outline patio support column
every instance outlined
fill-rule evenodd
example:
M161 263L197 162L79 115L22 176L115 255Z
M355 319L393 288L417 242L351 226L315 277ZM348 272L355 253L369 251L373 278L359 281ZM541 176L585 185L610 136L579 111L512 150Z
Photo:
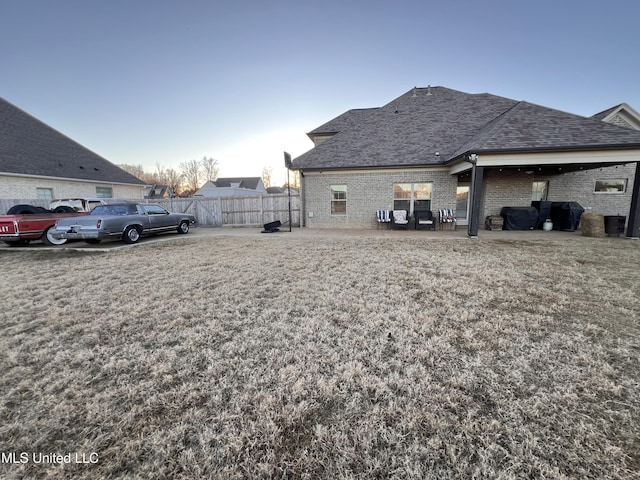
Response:
M640 238L640 162L636 162L636 167L635 171L634 184L633 188L627 229L626 236L632 238Z
M468 237L477 237L479 228L480 220L481 201L483 190L484 167L478 167L476 163L477 161L477 156L473 155L472 164L471 197L470 214L468 226Z

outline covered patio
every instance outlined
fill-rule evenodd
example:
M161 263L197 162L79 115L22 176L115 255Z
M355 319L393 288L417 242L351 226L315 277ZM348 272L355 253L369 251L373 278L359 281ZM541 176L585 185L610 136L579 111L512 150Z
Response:
M555 151L523 152L519 151L498 153L489 151L480 153L468 152L452 165L449 173L470 176L470 192L468 222L466 234L470 237L477 237L484 224L486 198L487 176L490 172L495 176L513 174L518 171L535 178L551 179L557 183L567 175L576 172L602 171L611 167L624 166L629 178L624 178L624 193L630 194L630 203L622 202L623 206L611 207L617 209L614 213L626 217L625 237L640 238L640 170L639 166L640 148L592 149L571 152ZM567 201L574 200L568 192L555 193L559 198L549 198L549 200ZM599 205L593 209L594 214L605 207ZM590 183L583 188L592 188ZM594 207L588 206L589 211Z

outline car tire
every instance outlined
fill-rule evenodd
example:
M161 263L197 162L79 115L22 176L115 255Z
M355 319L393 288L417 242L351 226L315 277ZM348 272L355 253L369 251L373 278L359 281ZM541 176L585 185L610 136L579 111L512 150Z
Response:
M57 246L65 244L67 241L67 239L57 239L51 236L50 231L55 227L49 227L44 233L42 237L42 240L45 245L52 246Z
M189 223L188 221L181 221L179 225L177 231L181 234L186 234L188 233L190 228Z
M129 226L125 228L122 238L124 242L128 244L133 244L139 241L141 233L139 228L134 226Z
M31 205L25 204L20 204L13 206L7 211L7 215L18 215L33 214L40 213L38 208Z
M64 206L59 206L54 209L53 212L54 213L75 213L76 211L73 207L69 206L65 206L63 205Z

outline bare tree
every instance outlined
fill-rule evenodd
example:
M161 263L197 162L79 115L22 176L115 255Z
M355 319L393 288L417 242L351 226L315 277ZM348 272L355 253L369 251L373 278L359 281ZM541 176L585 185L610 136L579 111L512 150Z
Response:
M204 181L214 181L218 178L219 172L218 164L218 160L204 156L200 162L203 176L204 176Z
M292 170L288 172L291 188L296 188L297 190L300 186L300 172L297 170ZM283 186L284 187L288 187L287 183L286 182Z
M183 178L184 184L184 193L191 195L197 191L201 187L200 183L202 175L200 162L196 160L191 160L186 162L181 162L179 165Z
M153 175L146 173L141 165L120 164L118 167L124 170L133 175L144 182L150 184L155 184L155 179Z
M172 168L167 169L158 163L156 165L156 171L151 173L145 172L142 165L132 165L124 164L119 167L135 176L144 182L150 185L168 185L176 195L182 195L186 196L191 195L200 188L201 184L209 180L215 180L219 174L218 161L212 158L203 157L201 161L195 160L179 163L179 171Z
M174 195L181 195L182 189L183 175L178 172L174 169L165 169L164 172L164 184L168 185L171 189Z
M271 167L264 166L262 169L262 180L265 187L266 188L270 187L271 185L272 178L273 172L273 168Z

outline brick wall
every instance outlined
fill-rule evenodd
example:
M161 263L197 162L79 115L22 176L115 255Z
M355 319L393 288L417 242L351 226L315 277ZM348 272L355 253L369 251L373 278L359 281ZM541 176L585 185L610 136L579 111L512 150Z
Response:
M610 215L623 215L628 217L630 207L636 164L623 165L569 173L556 177L550 182L549 193L549 199L554 201L571 200L577 201L585 210ZM613 193L594 193L595 180L614 179L627 178L627 188L623 194Z
M307 227L354 228L375 228L377 224L375 215L377 210L384 209L391 210L393 206L393 183L420 183L433 182L431 209L435 211L441 208L455 208L457 177L449 175L448 170L422 169L420 170L398 170L338 173L306 173L304 180L305 220ZM347 185L347 215L330 215L330 185Z
M113 198L125 198L130 199L143 198L143 187L101 183L95 183L79 181L73 181L5 176L0 175L0 198L37 198L37 188L52 188L54 198L87 197L96 197L96 187L111 187L113 190Z
M488 215L498 215L503 206L530 206L532 185L534 181L549 181L548 201L576 201L587 211L597 212L606 215L621 215L628 216L635 172L635 164L617 166L573 172L560 175L544 176L511 170L488 170L485 174L484 192L482 218ZM627 178L627 189L623 194L595 193L594 188L595 180Z
M375 216L376 209L393 209L393 183L406 183L433 182L431 208L433 212L443 208L455 209L457 177L449 174L447 170L425 169L421 170L399 170L338 173L307 173L304 179L305 225L309 227L352 228L376 228ZM608 215L623 215L628 217L636 163L625 165L554 175L527 174L523 171L490 169L485 171L481 221L488 215L499 215L503 206L529 206L531 202L532 185L534 181L549 181L548 201L576 201L586 210ZM347 185L347 215L330 215L330 185ZM594 193L595 179L625 178L628 182L626 192L622 194Z

